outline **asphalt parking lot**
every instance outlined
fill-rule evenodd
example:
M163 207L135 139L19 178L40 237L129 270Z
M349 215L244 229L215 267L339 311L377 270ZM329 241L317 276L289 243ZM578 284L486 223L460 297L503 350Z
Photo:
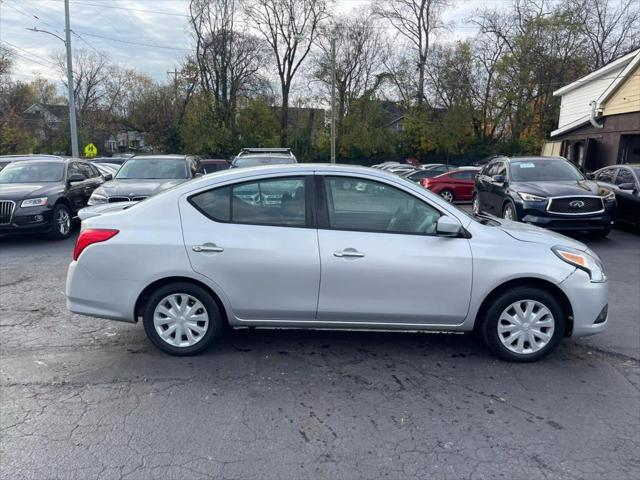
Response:
M606 240L582 239L602 256L610 277L610 327L605 333L591 338L564 341L552 355L535 364L514 365L498 361L470 336L433 334L255 330L235 332L201 357L172 358L152 348L140 326L75 316L66 311L63 293L65 277L75 238L55 243L40 237L0 238L0 478L13 480L61 478L94 479L306 478L551 479L640 479L640 236L616 229Z

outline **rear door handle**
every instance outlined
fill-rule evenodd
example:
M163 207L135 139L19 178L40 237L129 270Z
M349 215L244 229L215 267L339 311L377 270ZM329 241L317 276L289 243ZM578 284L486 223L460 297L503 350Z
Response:
M223 252L224 248L209 244L205 244L203 245L197 245L192 247L193 251L198 253L203 252Z
M358 250L348 248L341 251L336 251L333 255L340 258L345 257L351 257L360 258L365 257L365 254L361 252L356 251Z

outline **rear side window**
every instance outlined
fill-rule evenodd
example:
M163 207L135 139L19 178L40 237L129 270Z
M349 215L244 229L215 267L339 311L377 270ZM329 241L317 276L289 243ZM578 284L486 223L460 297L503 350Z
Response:
M210 190L193 196L189 200L198 210L211 219L222 222L246 224L300 227L306 226L306 200L305 179L301 177L292 178L274 179L239 184Z
M475 171L464 171L462 172L456 172L451 174L450 176L456 179L469 180L475 179L476 173Z
M615 170L610 168L602 171L597 174L596 179L600 181L609 183L613 183L613 181Z

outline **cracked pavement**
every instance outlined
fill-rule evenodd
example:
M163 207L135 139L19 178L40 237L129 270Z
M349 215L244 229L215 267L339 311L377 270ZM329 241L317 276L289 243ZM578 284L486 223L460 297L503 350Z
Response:
M446 479L640 479L640 242L638 236L616 229L607 240L585 240L603 258L611 280L610 327L603 335L563 342L554 354L535 364L517 365L498 361L470 336L405 333L243 330L232 333L202 356L177 359L158 352L146 339L141 326L72 315L65 309L64 281L75 238L55 243L39 237L0 238L0 479L299 479L382 479L405 478Z

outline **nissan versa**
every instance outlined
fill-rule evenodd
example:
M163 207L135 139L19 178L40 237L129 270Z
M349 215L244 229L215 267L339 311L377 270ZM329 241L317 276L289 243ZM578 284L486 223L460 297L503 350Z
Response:
M139 203L89 207L69 266L66 289L68 309L74 313L142 324L152 343L165 352L181 356L200 353L222 334L225 326L424 330L478 333L495 354L510 361L534 361L552 351L564 337L589 335L603 331L607 325L608 283L599 257L580 242L524 223L466 214L438 196L403 178L370 168L302 164L234 169L195 179ZM368 185L362 189L344 188L355 182Z

